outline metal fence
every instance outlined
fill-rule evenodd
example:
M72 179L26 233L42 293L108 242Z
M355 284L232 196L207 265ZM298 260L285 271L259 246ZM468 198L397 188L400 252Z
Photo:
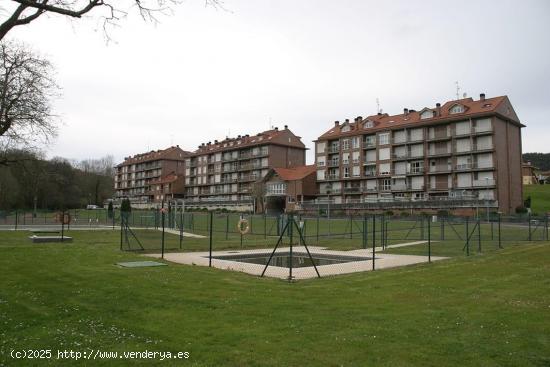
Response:
M486 218L419 216L357 215L335 218L287 215L275 216L206 212L182 213L171 221L169 214L159 214L160 227L143 227L127 225L132 232L121 231L121 248L158 253L169 260L190 264L204 265L241 271L261 276L272 276L291 280L348 273L428 262L459 256L471 256L497 251L507 246L538 241L548 241L549 231L548 217L507 217L496 215Z

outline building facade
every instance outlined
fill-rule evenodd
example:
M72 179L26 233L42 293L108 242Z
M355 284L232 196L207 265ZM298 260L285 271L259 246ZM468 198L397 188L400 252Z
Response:
M487 98L482 93L478 101L468 98L437 104L435 108L424 108L418 111L406 109L400 115L377 114L366 118L358 117L351 123L348 119L341 125L337 120L333 127L315 141L315 158L317 169L317 182L319 195L336 204L347 204L374 203L371 207L376 207L378 203L385 203L384 207L419 207L439 209L445 208L446 203L457 209L485 205L509 214L522 204L521 124L507 96Z
M208 207L247 206L252 210L254 200L261 196L254 194L254 183L266 175L272 167L290 168L304 165L306 148L300 137L292 133L286 125L282 130L275 128L252 136L247 135L201 144L193 154L186 158L185 179L185 187L186 205Z
M536 172L538 169L534 166L533 166L531 162L523 162L522 165L522 171L523 185L527 185L538 184L538 177Z
M273 168L267 174L258 184L263 185L264 199L261 212L265 210L266 214L277 214L300 209L303 202L315 199L317 194L316 181L316 169L315 165L308 165L291 168Z
M184 196L183 177L185 173L185 160L191 153L184 151L178 146L174 146L163 150L152 151L125 158L125 161L115 167L114 187L115 189L115 200L124 197L128 197L134 205L140 204L144 206L149 206L167 199L182 197Z

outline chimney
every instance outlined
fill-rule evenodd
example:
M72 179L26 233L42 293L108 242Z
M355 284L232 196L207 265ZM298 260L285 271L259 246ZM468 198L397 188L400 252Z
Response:
M362 116L358 116L357 119L358 121L362 121L363 117L362 119Z
M287 130L288 130L288 125L284 125L284 129Z
M484 101L485 99L485 93L481 93L480 96L480 101Z
M441 116L441 103L437 102L439 103L436 103L436 116L439 116L437 117Z
M407 116L408 116L409 112L409 109L408 108L404 108L404 115Z
M339 121L335 121L334 124L335 127L339 126Z
M218 142L218 140L213 141L215 142L216 145Z
M274 130L277 131L278 131L278 127L275 127Z
M349 123L349 119L345 119L345 123Z

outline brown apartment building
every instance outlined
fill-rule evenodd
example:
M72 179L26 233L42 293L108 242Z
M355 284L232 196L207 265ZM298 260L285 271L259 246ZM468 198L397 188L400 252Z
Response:
M190 156L186 158L185 178L186 194L186 205L193 206L229 206L236 207L240 206L252 208L254 197L253 192L254 182L259 180L267 174L270 168L276 167L287 168L304 165L306 148L300 137L295 135L285 124L284 130L276 128L253 135L247 135L201 144L198 149Z
M136 205L149 206L170 199L184 197L184 186L185 160L190 153L183 150L177 146L173 146L163 150L152 151L125 158L125 161L115 167L115 199L119 199L123 197L127 197Z
M521 124L507 96L487 98L482 93L478 100L467 98L451 101L417 111L405 108L403 113L398 115L378 114L366 118L358 117L352 122L347 120L341 125L337 120L333 127L318 138L315 142L318 189L320 196L344 207L371 208L406 208L470 210L475 207L489 206L504 213L509 213L522 204L522 193Z

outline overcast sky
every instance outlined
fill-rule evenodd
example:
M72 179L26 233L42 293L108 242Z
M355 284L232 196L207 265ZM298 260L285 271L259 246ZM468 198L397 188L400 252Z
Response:
M57 79L64 95L54 106L64 123L55 144L48 148L48 155L81 159L113 154L118 161L129 155L178 144L185 149L194 151L200 143L240 134L254 134L270 127L288 125L311 149L313 140L333 125L333 121L376 113L378 97L382 109L390 114L401 113L404 107L418 109L456 98L456 80L464 93L477 99L483 91L487 96L508 95L521 120L527 127L523 131L523 152L549 152L550 120L550 0L503 1L384 1L254 0L225 0L225 11L204 6L204 0L188 0L175 8L175 15L161 18L161 24L154 26L134 16L121 23L122 27L109 32L116 43L106 43L96 19L70 22L61 17L51 16L12 31L10 37L27 41L52 60L58 71ZM307 161L313 161L311 150Z

